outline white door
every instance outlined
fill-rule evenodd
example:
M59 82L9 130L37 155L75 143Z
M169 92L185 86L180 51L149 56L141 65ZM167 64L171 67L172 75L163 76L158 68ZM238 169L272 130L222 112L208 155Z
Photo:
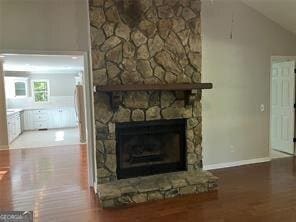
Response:
M288 153L293 154L294 152L294 145L293 141L294 135L294 114L295 92L295 75L294 71L295 67L295 61L291 62L287 62L275 63L272 65L271 100L271 148L277 150Z

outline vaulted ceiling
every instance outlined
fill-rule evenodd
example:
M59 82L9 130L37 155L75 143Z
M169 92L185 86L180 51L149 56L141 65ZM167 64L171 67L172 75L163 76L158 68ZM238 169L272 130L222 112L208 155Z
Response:
M267 17L280 25L286 29L296 34L296 0L242 0L243 2L254 9L258 11Z

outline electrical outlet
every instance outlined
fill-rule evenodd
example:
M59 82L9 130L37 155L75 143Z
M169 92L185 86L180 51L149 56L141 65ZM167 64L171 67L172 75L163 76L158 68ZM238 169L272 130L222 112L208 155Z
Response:
M260 111L263 112L265 111L265 106L266 105L262 104L260 106Z

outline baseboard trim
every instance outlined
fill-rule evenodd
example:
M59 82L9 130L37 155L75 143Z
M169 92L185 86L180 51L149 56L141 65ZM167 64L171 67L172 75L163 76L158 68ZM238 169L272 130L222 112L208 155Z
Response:
M9 146L7 145L0 145L0 150L5 150L9 149Z
M225 163L216 164L206 165L202 168L205 170L209 170L225 168L238 166L252 164L267 162L268 162L272 159L269 157L263 157L265 158L260 158L245 160L238 161Z

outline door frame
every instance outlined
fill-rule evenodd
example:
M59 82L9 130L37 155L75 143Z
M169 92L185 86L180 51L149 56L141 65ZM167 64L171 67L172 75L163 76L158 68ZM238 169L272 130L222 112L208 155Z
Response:
M272 94L272 66L274 62L284 62L295 61L295 69L296 67L296 56L271 56L270 61L270 72L269 77L270 81L269 86L269 156L271 160L272 158L272 148L271 137L272 133L271 124L272 119L271 115L272 109L272 100L271 96ZM295 147L295 142L294 145L294 156L296 156ZM295 122L294 120L294 136L295 134ZM296 83L295 85L295 93L296 95ZM296 100L296 96L295 95L295 100ZM296 81L296 78L295 79ZM296 112L295 113L296 115Z
M95 136L95 126L94 109L93 78L91 70L91 57L87 51L54 51L32 50L0 50L0 54L24 54L47 55L64 55L83 56L84 62L84 72L83 76L84 84L84 88L85 96L84 94L85 102L86 123L87 145L88 167L88 180L89 186L94 188L96 192L96 187L97 181L96 183L95 150L95 143L96 145Z

